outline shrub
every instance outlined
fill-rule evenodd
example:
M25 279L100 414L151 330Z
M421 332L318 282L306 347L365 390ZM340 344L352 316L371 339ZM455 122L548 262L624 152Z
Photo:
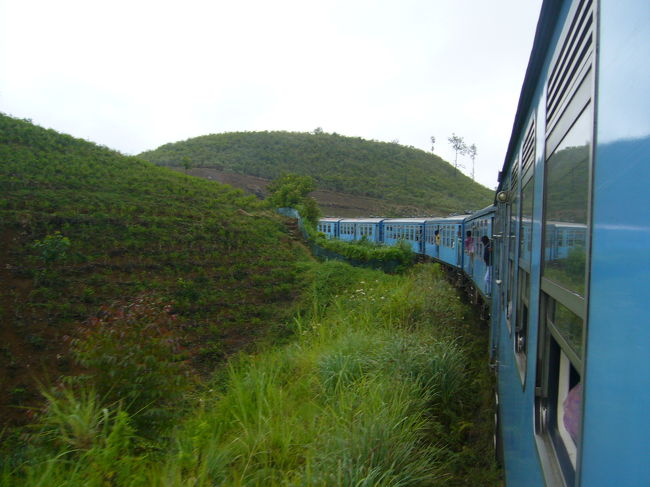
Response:
M48 235L42 240L36 240L31 247L38 252L41 259L47 264L49 264L65 260L72 243L58 231L53 234Z
M125 306L113 305L102 309L100 318L93 318L81 332L81 337L73 341L72 353L78 362L92 371L90 380L99 394L111 402L121 402L126 411L134 415L136 425L149 428L160 426L168 419L172 405L177 410L184 393L193 381L183 355L174 315L170 314L170 307L160 301L149 296L144 296Z

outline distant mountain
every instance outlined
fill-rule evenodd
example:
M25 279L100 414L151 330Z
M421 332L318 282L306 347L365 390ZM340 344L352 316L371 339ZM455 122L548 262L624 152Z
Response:
M471 209L479 209L490 204L493 192L470 179L438 156L410 147L324 133L315 134L282 132L238 132L203 136L161 146L157 149L141 153L140 157L159 165L180 167L211 168L217 171L236 173L267 179L272 179L289 172L315 177L319 189L379 200L391 211L441 215Z

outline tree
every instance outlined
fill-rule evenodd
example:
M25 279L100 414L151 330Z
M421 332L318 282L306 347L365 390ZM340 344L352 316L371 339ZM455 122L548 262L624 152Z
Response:
M468 147L467 148L467 153L471 159L472 161L472 169L471 174L472 180L475 180L475 159L477 155L477 148L475 144L473 144Z
M435 136L431 136L430 138L431 142L431 151L434 152L434 148L436 140Z
M267 188L271 194L268 199L270 205L274 207L291 207L297 209L300 213L304 220L310 223L315 227L321 215L319 206L315 199L307 195L316 189L315 180L310 176L302 176L295 174L286 174L271 182Z
M304 198L316 188L314 179L310 176L303 176L289 173L285 174L271 182L267 188L270 193L269 201L272 206L279 207L294 207L303 202Z
M467 153L467 147L464 141L464 138L456 135L455 133L451 133L453 134L447 139L452 146L452 148L455 152L455 157L454 166L457 172L458 170L458 154L463 155Z
M312 132L316 135L322 135L324 132L322 128L323 127L318 127Z
M192 167L192 163L190 158L188 156L184 156L182 159L182 164L184 168L186 173L187 173L190 168Z

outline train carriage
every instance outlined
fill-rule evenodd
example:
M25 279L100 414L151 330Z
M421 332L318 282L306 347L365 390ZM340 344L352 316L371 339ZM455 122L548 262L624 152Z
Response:
M339 238L339 222L342 220L339 218L320 218L317 229L321 233L325 234L328 239Z
M645 1L594 0L556 1L545 0L496 197L498 227L495 231L495 291L492 304L492 352L498 373L499 415L507 486L650 486L650 422L646 410L650 400L650 329L645 308L649 289L646 269L650 268L650 195L645 188L650 177L650 105L648 69L645 61L650 50L650 4Z
M424 253L429 256L437 260L455 267L461 267L463 258L463 226L466 215L460 215L444 218L436 218L426 220L426 232L429 237L426 240ZM436 245L436 230L438 233L440 244Z
M491 294L491 276L488 270L488 265L485 261L485 257L486 237L490 243L493 237L493 223L495 215L495 208L491 206L474 213L465 218L463 227L464 237L464 248L463 269L468 278L486 299ZM491 244L488 250L488 263L492 261Z
M363 219L359 218L353 219L342 219L339 223L339 239L347 241L355 241L364 239L374 242L379 242L383 241L383 227L382 223L385 219L377 218L367 218Z
M384 229L384 242L389 245L394 245L402 240L408 242L416 253L424 254L424 248L425 244L424 237L424 227L426 220L415 218L402 218L400 219L387 219L383 221Z

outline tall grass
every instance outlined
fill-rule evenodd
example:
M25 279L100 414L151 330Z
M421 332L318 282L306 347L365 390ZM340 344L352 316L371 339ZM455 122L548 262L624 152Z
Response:
M464 308L433 267L420 266L410 276L386 276L377 272L351 268L338 263L317 266L313 279L318 306L293 321L295 338L291 343L254 355L244 355L232 360L225 373L215 377L204 393L194 399L195 409L164 439L152 446L133 434L127 413L118 409L99 415L90 395L78 398L87 404L87 430L95 430L100 439L72 453L67 445L77 440L50 443L47 455L42 448L36 464L27 462L13 472L4 471L9 485L286 486L369 486L494 485L495 472L481 447L467 443L463 432L472 427L477 403L477 381L465 348ZM432 322L431 309L440 306L448 311L440 323ZM70 419L59 419L48 427L66 428ZM472 471L472 479L463 475L465 469Z

